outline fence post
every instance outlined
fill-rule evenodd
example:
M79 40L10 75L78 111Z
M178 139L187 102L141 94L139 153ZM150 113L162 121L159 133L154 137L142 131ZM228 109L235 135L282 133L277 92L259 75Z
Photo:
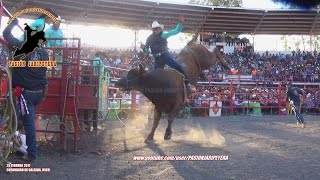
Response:
M278 116L281 112L281 108L282 96L282 82L279 82L278 87Z
M234 90L233 85L233 80L231 80L230 85L230 114L233 115L234 113L233 98L234 95L233 88Z

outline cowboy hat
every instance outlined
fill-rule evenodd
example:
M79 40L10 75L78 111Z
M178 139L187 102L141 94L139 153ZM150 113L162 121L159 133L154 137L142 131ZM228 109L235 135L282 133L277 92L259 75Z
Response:
M107 56L105 52L97 51L95 55L96 56Z
M156 21L154 21L151 26L152 29L156 28L160 28L162 31L164 29L164 25L160 24Z

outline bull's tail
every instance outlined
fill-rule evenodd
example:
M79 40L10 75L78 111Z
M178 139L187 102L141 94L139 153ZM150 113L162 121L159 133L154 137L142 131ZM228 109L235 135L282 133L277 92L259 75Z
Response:
M226 69L229 70L231 69L229 65L224 59L221 54L218 48L215 48L213 51L213 57L214 55L217 59L220 65Z
M189 95L187 91L187 89L185 81L186 77L181 73L178 71L177 71L182 77L182 89L183 87L182 92L182 99L183 97L182 102L184 102L185 103L187 99L187 98Z
M183 83L183 93L182 98L183 98L182 102L185 103L186 103L186 102L188 95L187 88L185 83Z
M194 43L197 39L199 35L199 31L197 31L191 40L191 42L190 40L187 44L187 46L193 45L191 44L195 44Z

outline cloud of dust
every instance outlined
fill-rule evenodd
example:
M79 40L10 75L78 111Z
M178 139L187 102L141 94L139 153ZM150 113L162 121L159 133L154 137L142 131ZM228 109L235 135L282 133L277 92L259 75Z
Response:
M206 127L206 129L201 128L200 126L196 127L190 127L190 125L185 125L187 126L182 127L183 131L178 131L176 128L178 127L173 127L173 138L172 140L176 141L180 141L192 144L197 144L203 147L223 147L225 143L225 139L218 130L213 127ZM136 113L135 118L131 118L126 124L125 129L126 133L125 134L125 138L128 139L133 138L138 136L144 138L149 134L153 123L153 107L152 103L151 105L145 105L140 113ZM158 127L155 134L154 139L163 139L164 132ZM151 120L148 125L148 116L152 116Z
M134 118L130 118L130 119L126 125L125 130L126 128L126 132L132 132L132 136L134 133L135 135L140 134L141 134L146 137L149 132L150 132L153 121L153 114L151 113L153 110L153 106L151 105L146 105L142 107L144 109L137 113L136 113ZM151 122L149 122L150 124L148 125L148 117L149 117L152 116ZM131 136L131 135L127 133L125 137L130 138L127 136Z
M188 143L194 143L198 144L203 147L220 147L224 146L225 142L225 138L223 137L219 131L213 128L209 128L205 130L204 130L200 127L191 127L193 128L187 127L189 128L184 128L188 131L180 135L179 133L179 139Z
M146 115L140 114L137 113L134 118L130 118L130 121L129 121L127 126L125 127L129 129L133 129L137 130L146 128L148 120L148 117Z
M139 113L137 113L135 117L135 118L130 117L128 120L123 121L124 125L116 126L110 131L108 131L109 133L107 138L106 136L106 141L110 142L127 141L131 141L135 143L136 141L143 142L145 138L146 137L147 137L146 125L147 121L147 116Z

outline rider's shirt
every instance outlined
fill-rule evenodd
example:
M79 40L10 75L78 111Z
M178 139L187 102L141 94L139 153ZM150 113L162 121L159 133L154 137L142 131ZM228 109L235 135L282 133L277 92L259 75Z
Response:
M177 34L182 31L183 25L180 21L175 28L167 32L165 31L160 33L160 35L156 35L152 34L148 37L145 48L144 47L144 52L148 53L149 52L149 48L151 48L152 55L153 54L168 52L168 50L167 43L168 45L167 39L172 36Z

